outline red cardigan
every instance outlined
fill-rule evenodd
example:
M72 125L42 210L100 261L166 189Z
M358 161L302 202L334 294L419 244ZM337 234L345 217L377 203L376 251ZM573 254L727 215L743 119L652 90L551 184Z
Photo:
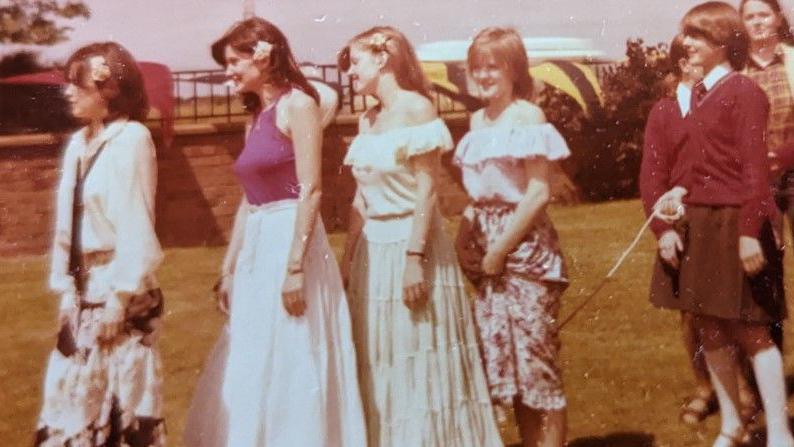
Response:
M653 107L648 117L645 129L643 153L639 181L639 188L644 208L647 216L652 213L654 205L661 195L673 187L682 183L686 171L683 158L683 149L688 137L686 126L676 99L671 97L667 97L658 101ZM651 223L651 228L658 239L666 231L671 229L671 225L655 218Z
M692 110L685 121L689 137L686 144L686 172L680 184L689 190L684 202L695 205L716 206L736 206L740 208L739 221L740 234L757 238L764 221L776 218L778 212L773 200L770 187L765 134L768 119L769 105L766 95L752 80L740 74L730 73L717 82L699 104L692 103Z

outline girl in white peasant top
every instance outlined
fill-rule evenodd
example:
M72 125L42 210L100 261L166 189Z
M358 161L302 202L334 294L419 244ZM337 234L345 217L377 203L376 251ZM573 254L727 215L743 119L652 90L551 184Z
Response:
M55 239L53 244L50 288L61 296L59 319L60 329L57 346L50 356L44 384L44 399L35 445L50 446L165 446L165 435L162 411L162 371L156 340L158 321L162 311L162 300L154 274L163 256L154 230L154 204L157 172L155 150L148 130L138 121L145 117L147 105L142 78L136 63L126 50L114 43L100 43L83 47L70 57L66 65L67 94L74 116L88 124L72 136L64 156L62 177L58 188Z
M358 186L341 270L348 281L355 343L370 447L408 446L485 447L501 445L480 362L472 318L461 275L450 243L443 233L441 217L436 207L435 179L440 168L440 152L451 149L453 144L445 123L436 117L428 92L427 84L412 48L402 33L390 27L377 27L355 36L340 57L340 68L348 69L358 93L375 96L380 104L366 112L360 120L360 133L351 144L344 163L351 166Z
M519 35L511 29L487 28L477 35L468 52L468 67L477 89L486 106L472 115L470 132L459 143L454 160L462 169L463 183L474 204L466 209L457 246L464 270L478 289L475 305L475 318L479 332L491 397L495 403L514 407L524 446L563 446L565 441L566 405L558 359L559 342L556 322L560 295L567 285L568 280L556 233L544 209L549 198L548 163L569 156L567 145L554 127L547 123L539 108L523 99L532 94L526 52Z

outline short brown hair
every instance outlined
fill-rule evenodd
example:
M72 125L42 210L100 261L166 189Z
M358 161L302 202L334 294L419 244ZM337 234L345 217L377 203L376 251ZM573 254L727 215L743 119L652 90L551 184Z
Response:
M736 9L727 3L716 1L710 1L696 6L688 11L681 23L681 28L684 35L702 38L714 45L725 48L727 58L733 68L737 70L744 68L749 53L749 39L740 15Z
M416 92L432 100L430 92L430 84L422 69L413 47L405 35L394 27L388 26L376 26L354 36L338 55L338 66L343 71L347 71L350 66L350 46L355 45L360 46L373 53L379 52L388 54L386 68L393 72L397 83L402 89Z
M531 99L533 87L533 82L529 72L529 61L525 47L519 33L512 28L490 27L482 30L475 37L468 50L467 59L467 65L470 72L484 56L490 55L507 70L513 82L513 98Z
M68 59L64 67L64 74L67 81L73 84L85 86L91 76L91 68L88 60L95 56L102 56L110 72L106 80L93 80L98 89L100 94L108 102L109 120L124 116L132 120L141 121L147 117L148 109L148 100L142 75L137 63L130 53L122 46L114 42L99 42L82 47L74 52Z
M279 28L270 22L259 17L253 17L237 22L220 38L211 45L211 53L214 60L221 66L226 66L225 51L227 45L242 54L253 55L255 47L259 41L267 42L273 46L268 58L268 64L264 73L269 83L281 87L296 87L311 97L319 104L319 96L316 90L307 80L300 70L291 50L287 38ZM261 108L258 96L250 94L243 94L247 110L257 113Z

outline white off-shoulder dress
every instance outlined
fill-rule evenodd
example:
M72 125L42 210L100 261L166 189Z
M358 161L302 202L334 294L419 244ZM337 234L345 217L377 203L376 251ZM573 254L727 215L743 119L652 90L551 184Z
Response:
M402 291L407 244L414 220L417 184L411 158L432 151L447 151L453 147L453 141L443 121L437 119L426 124L395 129L379 134L360 134L353 140L344 162L351 166L358 187L366 203L365 225L354 252L349 291L358 366L367 422L369 446L478 447L501 446L502 442L495 421L478 349L474 323L462 277L452 246L443 231L440 213L433 209L432 225L427 238L425 277L429 287L429 303L420 311L410 311L403 302Z

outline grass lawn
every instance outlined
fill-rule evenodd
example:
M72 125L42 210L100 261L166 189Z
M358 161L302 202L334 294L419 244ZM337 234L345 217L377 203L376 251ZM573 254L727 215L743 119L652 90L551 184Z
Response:
M678 422L678 407L693 386L680 338L678 314L657 310L648 303L647 292L655 247L653 237L648 232L613 280L562 332L562 361L569 404L570 447L709 446L718 430L718 417L711 417L695 430ZM40 401L44 362L54 340L55 299L45 291L46 257L28 257L0 260L0 337L3 341L0 358L0 446L29 445ZM181 445L181 432L193 387L204 360L223 321L208 296L223 255L223 248L169 249L159 277L167 300L166 326L161 343L166 375L165 398L170 445ZM639 201L623 201L603 204L554 207L551 212L562 239L573 283L563 297L563 319L598 283L644 221ZM789 348L786 358L786 372L794 372L794 361ZM332 243L337 250L341 247L344 234L333 234ZM514 430L505 427L505 440L516 442ZM788 346L792 346L792 333L787 329ZM786 259L790 272L792 259Z

